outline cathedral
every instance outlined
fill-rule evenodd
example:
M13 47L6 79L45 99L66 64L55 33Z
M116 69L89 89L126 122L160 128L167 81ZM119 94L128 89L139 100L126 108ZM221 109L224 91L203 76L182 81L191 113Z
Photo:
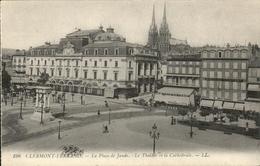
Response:
M157 26L155 20L155 10L153 5L153 7L152 22L150 26L148 37L148 41L147 46L153 49L159 50L161 55L163 59L167 58L168 55L172 54L176 54L176 50L179 50L180 46L182 48L189 47L189 46L186 40L182 40L176 39L171 37L171 33L167 22L166 13L166 5L164 4L163 18L162 21L161 25L158 32Z

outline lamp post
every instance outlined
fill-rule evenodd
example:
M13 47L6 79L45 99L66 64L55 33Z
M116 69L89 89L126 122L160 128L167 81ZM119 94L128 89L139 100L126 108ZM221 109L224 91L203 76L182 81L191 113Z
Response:
M155 154L155 150L156 140L158 140L160 135L160 133L158 132L156 124L154 122L154 124L151 131L149 132L150 136L153 140L153 154Z
M20 92L20 111L19 118L22 119L23 119L22 115L22 111L23 107L22 109L23 105L22 107L23 103L23 99L22 92Z
M59 123L58 130L58 139L61 139L60 131L61 121L60 119L58 122Z
M41 106L41 119L40 124L43 125L43 118L44 104L44 95L42 93Z
M193 136L193 125L192 122L193 124L192 118L193 120L193 109L192 111L193 108L191 104L191 102L189 106L191 116L190 114L190 138L194 137Z
M62 103L63 115L63 119L65 116L65 93L63 91L62 98Z
M107 101L103 101L105 102L105 107L109 109L108 116L108 123L111 124L110 115L111 109L110 109Z

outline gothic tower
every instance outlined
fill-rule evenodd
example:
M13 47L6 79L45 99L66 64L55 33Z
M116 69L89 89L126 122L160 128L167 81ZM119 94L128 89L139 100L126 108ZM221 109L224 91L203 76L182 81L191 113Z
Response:
M170 51L170 43L171 33L170 33L166 17L166 4L164 4L163 18L159 31L159 41L158 46L159 44L159 50L162 56L166 57L167 56L169 51Z
M148 37L148 41L147 45L151 48L154 49L158 49L158 31L155 21L155 10L153 5L153 11L152 22L150 26Z

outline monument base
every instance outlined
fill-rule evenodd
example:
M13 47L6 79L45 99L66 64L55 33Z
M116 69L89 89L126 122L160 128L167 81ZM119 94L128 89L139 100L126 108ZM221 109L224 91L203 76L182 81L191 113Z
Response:
M41 109L40 108L36 108L32 116L31 117L32 120L39 121L40 123L41 119L41 115L42 117L43 122L44 122L52 121L56 118L52 116L51 112L44 110L43 109L43 113L41 113Z

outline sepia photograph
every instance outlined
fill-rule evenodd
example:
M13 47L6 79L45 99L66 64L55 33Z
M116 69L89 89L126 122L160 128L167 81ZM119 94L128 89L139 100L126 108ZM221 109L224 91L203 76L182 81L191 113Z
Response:
M210 165L237 166L260 165L260 0L80 0L29 1L21 0L2 0L1 5L1 150L1 165L6 166L53 166L89 166L124 165L135 166Z

